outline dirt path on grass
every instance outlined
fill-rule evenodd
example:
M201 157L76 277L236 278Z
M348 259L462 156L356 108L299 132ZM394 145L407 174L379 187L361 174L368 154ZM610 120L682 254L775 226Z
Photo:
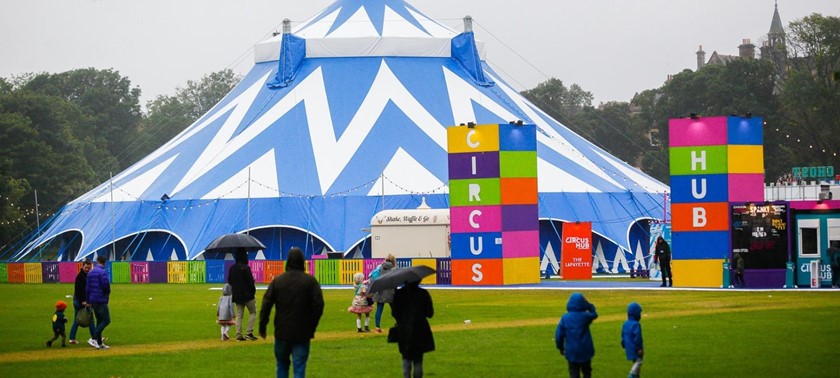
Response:
M54 346L43 350L5 353L0 354L0 364L27 361L41 361L151 354L159 354L207 349L223 349L271 343L273 346L273 337L255 342L222 342L216 339L192 341L176 341L148 344L116 345L107 350L96 350L87 345L73 345L63 348ZM484 322L445 324L433 326L433 332L453 332L471 330L493 329L556 325L560 315L558 317ZM790 307L784 304L753 306L716 308L712 306L703 308L670 310L663 312L645 312L646 321L670 318L771 310L782 310ZM355 331L318 332L313 342L354 339L361 336ZM620 322L626 319L626 314L601 315L597 322ZM377 334L369 333L360 337L385 337L385 334ZM806 304L798 304L800 308L810 306Z

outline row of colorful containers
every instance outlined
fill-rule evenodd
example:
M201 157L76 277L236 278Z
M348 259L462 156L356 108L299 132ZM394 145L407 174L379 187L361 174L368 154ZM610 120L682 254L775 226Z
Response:
M226 283L227 274L234 261L207 260L202 261L132 262L108 262L105 266L112 283ZM81 268L82 262L32 262L30 263L0 263L0 283L73 283L77 274ZM365 277L381 263L383 259L312 259L305 264L306 272L316 277L322 285L353 285L353 275L358 272L364 273ZM451 284L451 268L450 259L397 259L398 267L403 268L418 265L423 265L435 268L437 273L424 279L422 284ZM256 283L269 283L275 276L284 272L284 261L256 260L249 262Z

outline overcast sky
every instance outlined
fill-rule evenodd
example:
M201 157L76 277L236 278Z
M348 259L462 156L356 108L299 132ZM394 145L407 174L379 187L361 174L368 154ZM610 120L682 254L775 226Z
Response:
M561 79L567 86L575 83L595 95L595 106L601 101L629 101L636 92L661 86L668 74L696 68L696 51L701 44L709 57L713 51L736 56L741 39L748 38L759 47L766 38L774 10L774 0L580 0L576 1L558 0L416 0L409 2L429 16L456 30L463 30L461 18L471 14L477 39L487 42L487 61L515 88L522 90L531 88L551 77ZM0 77L6 78L28 72L60 72L85 67L114 68L143 90L143 104L161 94L171 95L188 80L196 80L208 73L228 68L244 75L253 65L252 46L279 28L282 20L287 17L296 25L324 9L332 0L40 0L26 1L0 0ZM840 17L840 0L779 0L779 8L783 25L813 13Z

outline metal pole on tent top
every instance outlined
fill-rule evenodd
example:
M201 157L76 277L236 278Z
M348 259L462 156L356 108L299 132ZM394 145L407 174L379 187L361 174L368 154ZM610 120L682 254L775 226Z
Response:
M382 206L382 210L385 210L385 180L384 171L383 171L380 176L381 188Z
M39 236L41 232L40 228L39 209L39 208L37 192L37 189L35 189L34 192L35 206L36 222L38 233Z
M251 168L249 165L248 170L247 190L246 209L246 235L249 235L250 223L250 202L251 180Z
M110 199L111 216L112 236L112 261L116 254L115 239L115 219L114 208L113 185L113 177L112 172L109 172L109 177Z

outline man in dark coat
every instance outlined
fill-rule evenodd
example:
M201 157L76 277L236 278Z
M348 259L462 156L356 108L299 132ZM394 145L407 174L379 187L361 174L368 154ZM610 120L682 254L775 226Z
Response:
M93 268L93 263L90 259L85 259L80 270L75 279L73 300L74 318L69 337L69 344L79 344L75 337L79 326L76 321L75 316L82 309L86 307L87 302L86 301L85 294L88 272ZM93 332L96 327L94 319L91 319L89 326L89 330L91 334L91 339L93 339Z
M427 290L419 287L419 281L407 283L403 288L397 290L394 295L394 299L391 305L392 315L396 321L397 335L397 341L402 360L403 373L404 377L411 377L413 364L413 377L423 377L423 354L435 350L434 338L427 318L432 318L434 314L432 299Z
M832 276L832 287L837 288L840 283L840 277L838 277L838 273L840 273L840 241L831 241L829 249L827 250L828 254L829 260Z
M673 280L671 268L671 251L667 242L661 236L657 238L655 248L654 261L659 263L662 281L661 287L669 286L673 286ZM666 283L666 279L670 281Z
M310 340L313 338L324 309L324 301L320 285L316 279L305 272L304 266L305 260L303 252L300 248L294 247L289 250L284 273L275 277L264 295L260 313L259 334L264 340L266 336L266 329L273 306L276 310L274 325L275 346L274 351L277 364L277 377L288 377L290 365L290 355L293 360L294 377L305 377L305 371L310 349Z
M235 252L235 264L230 269L228 276L228 282L232 288L232 300L235 304L236 324L236 340L240 341L251 340L257 340L253 333L256 317L255 293L256 293L255 281L250 267L248 264L247 250L240 249ZM247 328L247 333L243 338L242 325L245 309L247 307L249 314L249 318Z

